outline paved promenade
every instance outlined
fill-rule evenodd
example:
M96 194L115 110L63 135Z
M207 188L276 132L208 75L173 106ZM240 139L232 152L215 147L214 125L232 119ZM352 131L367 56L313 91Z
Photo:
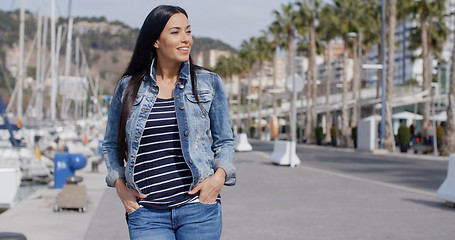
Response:
M295 168L272 165L268 159L269 151L236 153L235 162L237 169L237 185L233 187L224 187L222 191L223 221L222 240L308 239L313 240L341 240L426 239L449 240L455 237L455 210L445 206L443 202L435 198L437 189L419 188L369 179L367 174L354 176L348 172L335 171L325 168L319 168L314 165L307 166L301 155L302 165ZM88 168L79 173L88 187L89 203L87 212L52 212L52 206L58 191L54 189L42 189L0 216L0 231L12 231L25 233L28 239L114 239L128 239L123 207L117 197L114 189L107 189L104 184L105 169L99 173L90 173ZM312 161L317 161L317 154L311 154ZM306 147L299 146L300 151L305 152ZM356 152L344 153L355 157ZM330 149L335 155L339 151ZM419 159L431 163L431 160ZM321 152L327 151L321 148Z

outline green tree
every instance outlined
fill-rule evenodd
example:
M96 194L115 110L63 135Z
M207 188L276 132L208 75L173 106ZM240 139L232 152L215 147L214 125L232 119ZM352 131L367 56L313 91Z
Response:
M268 27L268 32L271 36L272 40L271 41L274 53L273 68L274 72L273 75L273 90L277 90L276 68L276 67L277 51L280 47L284 48L286 45L286 39L283 35L282 33L280 24L278 22L274 22ZM276 117L277 115L277 97L275 92L273 95L273 112Z
M248 72L247 97L246 95L247 101L247 114L248 119L246 129L251 129L252 123L252 101L251 95L252 91L253 65L256 62L257 58L256 52L254 48L254 41L256 41L254 37L253 37L248 40L244 40L241 45L241 49L239 52L239 56L241 60ZM245 131L249 134L251 132L249 131Z
M421 56L423 60L422 72L423 78L422 90L428 92L431 99L432 66L431 59L433 54L438 55L447 37L448 29L443 20L446 11L445 8L446 0L420 0L418 1L411 1L409 9L412 14L413 19L419 22L419 26L412 31L411 42L410 48L421 48L422 52ZM422 126L422 131L425 132L428 126L431 106L432 101L427 101L422 104L422 113L423 117Z
M451 43L453 44L452 60L451 67L450 82L449 95L448 93L449 103L447 109L446 135L443 143L444 149L444 155L448 155L455 152L455 120L454 122L455 116L455 98L454 100L455 92L455 43Z
M347 51L349 48L350 38L345 34L352 32L358 32L361 25L359 21L359 16L361 11L365 8L359 0L334 0L335 13L337 17L337 21L339 25L337 33L343 40L345 44L343 54L343 82L342 105L342 119L341 136L342 134L341 143L342 145L347 146L349 142L349 122L348 115L347 96L349 88L349 85L347 77ZM357 112L356 107L354 107L352 116L351 123L356 121ZM353 88L354 93L353 94L355 100L358 95L356 89L357 88ZM356 63L356 55L354 50L353 54L354 58L354 66ZM353 83L354 87L358 84ZM354 76L357 74L354 71ZM354 77L354 81L357 79Z
M388 42L388 53L389 65L387 69L386 99L386 107L385 132L385 146L388 150L394 147L394 138L393 134L390 130L392 127L392 119L391 115L392 113L392 109L391 105L393 96L394 74L394 65L389 63L394 62L395 56L395 36L397 12L397 0L389 0L388 14L389 18L388 25L389 29Z
M321 1L317 0L307 1L297 2L296 4L299 8L299 17L297 18L299 33L304 36L308 31L309 43L309 59L307 95L307 112L306 114L307 118L306 125L305 129L311 129L310 131L306 131L305 138L308 143L312 143L316 141L313 129L317 126L317 114L316 110L317 104L317 91L318 71L318 67L316 62L317 46L316 21L318 17L320 11ZM311 101L308 100L311 98ZM311 105L308 104L311 102Z
M291 75L295 73L294 60L294 42L296 21L297 17L297 13L294 8L294 4L291 3L287 4L281 4L281 11L274 10L273 13L275 20L272 24L278 29L277 31L280 35L279 39L286 39L286 42L280 42L284 45L282 47L287 48L289 67L289 72ZM290 111L292 115L293 104L291 100ZM290 124L295 124L294 122Z
M335 12L333 7L327 4L323 6L319 14L318 18L319 24L317 28L316 32L318 32L320 37L326 44L328 54L327 62L325 63L327 75L326 88L326 104L329 105L330 103L331 88L333 77L332 63L333 59L332 58L333 54L330 42L337 36L337 21ZM332 119L329 109L326 113L326 129L331 129L332 123L331 119ZM325 141L330 143L331 139L331 134L325 134Z
M261 123L262 119L262 99L263 95L262 82L265 76L264 70L264 66L266 61L272 61L274 53L273 43L268 39L267 35L262 36L257 38L256 37L254 43L253 41L254 49L256 52L256 59L259 63L259 69L260 77L259 75L258 94L258 122L257 127L255 132L259 138L262 131Z
M238 79L238 83L239 89L238 87L237 102L237 126L240 127L240 119L241 93L241 85L239 76L243 71L241 62L236 55L229 57L222 57L218 60L217 64L214 69L222 78L226 79L226 81L230 82L229 95L229 103L231 106L230 111L231 109L231 122L233 122L233 118L235 114L232 113L234 109L232 105L233 99L233 95L234 79Z

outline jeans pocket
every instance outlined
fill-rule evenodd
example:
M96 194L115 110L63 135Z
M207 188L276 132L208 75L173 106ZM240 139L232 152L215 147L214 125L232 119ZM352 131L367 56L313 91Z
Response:
M142 206L139 206L139 207L131 212L126 212L126 214L129 218L130 217L134 214L138 212L141 207L142 209Z
M206 203L199 201L198 203L202 204L200 205L212 206L217 205L218 201L216 201L212 203Z

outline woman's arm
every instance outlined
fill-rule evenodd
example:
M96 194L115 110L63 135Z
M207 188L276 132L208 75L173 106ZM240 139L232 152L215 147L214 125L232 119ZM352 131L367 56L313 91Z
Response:
M213 139L212 150L214 153L213 166L217 171L220 167L225 172L225 185L235 185L236 177L235 172L235 168L233 164L234 152L234 147L235 141L233 137L229 112L229 107L227 97L224 90L221 78L217 75L215 75L213 84L214 90L214 96L209 113L212 138Z
M119 178L125 178L125 170L124 166L119 163L118 150L118 131L120 115L120 112L122 104L122 97L124 89L126 86L127 78L123 78L117 86L112 98L110 105L106 127L105 137L103 143L103 156L105 160L108 172L108 174L105 179L108 186L111 187L115 186L115 181Z

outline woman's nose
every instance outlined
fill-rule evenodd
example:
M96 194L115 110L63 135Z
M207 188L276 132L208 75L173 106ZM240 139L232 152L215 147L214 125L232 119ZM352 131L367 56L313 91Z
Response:
M185 32L182 36L181 42L182 41L183 43L187 43L189 41L189 37Z

